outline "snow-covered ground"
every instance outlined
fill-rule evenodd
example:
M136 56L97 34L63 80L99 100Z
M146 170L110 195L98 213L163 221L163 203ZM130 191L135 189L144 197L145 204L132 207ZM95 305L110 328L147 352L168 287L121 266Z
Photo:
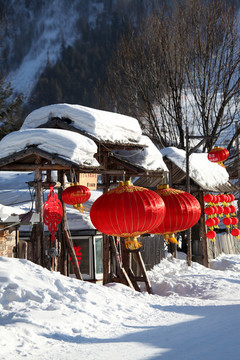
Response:
M189 268L185 260L177 259L171 260L170 255L148 273L154 292L153 296L144 292L138 293L123 285L117 284L99 285L68 278L25 260L0 257L0 338L1 360L24 359L59 360L72 359L96 360L121 359L127 360L154 359L195 359L238 360L240 355L240 315L240 255L223 255L211 263L211 270L195 263Z

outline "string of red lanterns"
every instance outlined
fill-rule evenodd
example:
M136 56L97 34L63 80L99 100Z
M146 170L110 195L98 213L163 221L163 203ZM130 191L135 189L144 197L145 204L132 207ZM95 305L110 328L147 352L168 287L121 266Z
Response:
M225 216L223 217L222 222L229 230L232 226L231 234L236 237L239 237L240 233L240 230L237 228L238 220L236 217L236 207L232 203L236 197L232 194L221 194L219 195L207 194L204 196L204 200L207 204L207 206L204 210L204 212L207 216L207 220L206 218L205 224L208 228L206 236L213 241L217 240L216 239L216 233L213 228L217 228L220 221L217 216L221 217Z

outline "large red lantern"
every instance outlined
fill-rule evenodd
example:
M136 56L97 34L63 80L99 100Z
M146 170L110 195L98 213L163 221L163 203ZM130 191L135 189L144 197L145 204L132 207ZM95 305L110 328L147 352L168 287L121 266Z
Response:
M90 211L91 220L94 226L100 231L105 234L113 236L117 236L125 238L125 243L128 250L136 250L142 245L137 242L137 236L145 233L149 233L162 222L165 215L165 206L161 197L153 191L139 186L134 186L128 181L120 183L120 186L102 195L94 202Z
M229 151L226 149L222 147L214 147L208 154L208 160L212 162L215 162L222 166L224 166L223 163L223 161L227 160L227 159L229 155Z
M157 234L163 234L166 240L172 242L177 242L174 236L174 233L180 232L190 228L195 225L198 221L200 217L201 213L201 208L199 203L197 199L192 195L184 191L171 188L167 185L161 185L157 187L156 193L161 196L165 204L166 208L166 214L164 219L162 223L155 228L151 233Z
M65 189L62 194L62 199L65 203L69 205L73 205L74 208L82 212L84 211L84 208L82 204L88 200L90 198L91 194L90 190L85 186L84 185L80 185L77 183L72 183L71 186Z
M57 231L58 225L61 222L63 214L62 205L60 201L57 197L57 195L58 194L54 193L54 186L52 183L50 186L50 192L47 197L47 201L44 203L43 210L43 216L44 222L48 227L48 229L51 234L51 241L55 241L55 232Z

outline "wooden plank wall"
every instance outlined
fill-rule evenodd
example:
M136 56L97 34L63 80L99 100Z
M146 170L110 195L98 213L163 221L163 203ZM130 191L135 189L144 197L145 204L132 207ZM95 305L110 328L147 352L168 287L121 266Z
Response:
M226 254L240 254L240 239L238 239L234 237L230 234L225 233L223 234L218 234L216 237L216 241L213 242L209 239L207 239L207 246L208 256L209 260L214 259L218 256L223 253ZM193 254L193 261L197 262L202 263L202 242L197 240L193 240L192 244Z
M153 266L160 263L161 259L165 257L164 246L164 240L162 235L156 235L152 236L142 236L137 240L142 243L143 247L141 251L142 258L146 268L146 270L149 270L153 268ZM141 274L139 271L137 264L134 258L134 252L132 255L132 268L136 276L140 276Z

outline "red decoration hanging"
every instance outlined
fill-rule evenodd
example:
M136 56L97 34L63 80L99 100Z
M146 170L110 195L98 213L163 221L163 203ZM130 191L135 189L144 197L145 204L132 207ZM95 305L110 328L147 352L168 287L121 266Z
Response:
M58 225L61 222L63 214L62 205L60 201L57 197L57 194L54 193L54 185L50 183L50 192L47 197L47 201L44 203L43 210L43 216L44 222L48 227L48 229L51 234L51 241L55 241L55 232L57 231Z
M223 163L223 161L227 160L227 159L229 155L229 151L226 149L222 147L214 147L208 154L208 160L210 160L212 162L218 163L219 165L224 166Z
M231 235L238 238L240 234L240 230L238 228L234 228L233 230L232 228Z
M175 233L183 231L190 228L195 225L198 221L201 214L201 210L200 205L197 199L192 195L184 191L171 188L167 185L161 185L155 190L158 195L160 195L164 202L166 207L166 214L164 219L162 223L155 228L151 233L157 234L163 234L166 241L169 242L177 242L174 236Z
M212 240L213 241L214 241L216 236L216 232L212 230L210 231L208 231L206 235L207 237L208 238Z
M136 250L142 245L137 242L137 236L145 233L149 233L162 222L165 214L165 206L161 197L153 191L142 187L132 185L129 180L121 183L120 186L100 196L93 204L90 213L91 220L96 229L108 235L121 237L125 238L126 247L130 250Z
M84 207L82 204L84 203L90 198L91 194L90 190L85 186L84 185L80 185L77 183L72 183L71 186L65 189L62 194L62 199L65 203L69 205L73 205L74 208L82 212L84 212Z

